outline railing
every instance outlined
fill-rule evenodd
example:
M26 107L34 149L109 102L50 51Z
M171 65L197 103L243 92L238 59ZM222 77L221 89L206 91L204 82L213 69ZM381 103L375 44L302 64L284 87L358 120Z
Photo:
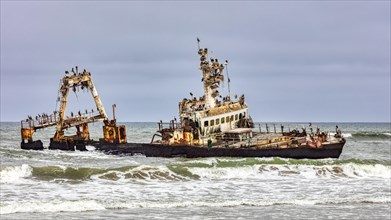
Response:
M164 129L172 129L170 130L178 129L182 128L181 123L174 121L176 120L172 120L169 122L161 122L163 121L158 122L158 131L162 131Z
M317 125L312 125L310 122L307 126L302 123L293 124L271 123L254 123L254 131L265 133L288 133L296 131L296 132L300 133L304 131L307 133L312 134L310 133L315 134L317 131Z
M51 116L44 116L38 117L37 115L36 119L31 118L31 117L25 120L22 120L21 123L21 127L24 128L40 128L52 126L58 122L60 120L58 116L56 117L53 115L49 115Z
M297 134L294 136L307 136L307 134L314 136L319 135L325 135L329 138L334 136L335 133L341 133L341 130L338 129L338 127L334 128L331 123L318 123L320 124L305 123L254 123L254 127L253 131L263 133L284 133Z
M28 119L24 120L21 121L21 128L28 128L32 129L33 128L38 129L52 126L56 125L60 121L60 117L56 114L57 115L51 114L53 115L45 115L41 116L41 115L37 116L34 118L30 116L29 117ZM97 111L94 115L94 112L89 112L85 113L81 113L74 116L73 117L65 116L64 120L69 126L73 126L72 123L75 122L92 122L100 118L101 115Z

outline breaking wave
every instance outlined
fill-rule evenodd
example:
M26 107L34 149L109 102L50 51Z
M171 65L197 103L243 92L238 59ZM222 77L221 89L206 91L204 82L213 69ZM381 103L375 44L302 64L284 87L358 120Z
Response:
M346 138L367 138L384 139L391 139L391 132L359 132L355 133L342 133L342 136ZM331 131L330 135L333 136L336 134L332 132Z
M332 165L355 164L360 165L372 165L379 164L389 166L391 166L391 161L382 160L364 159L347 159L343 160L337 159L316 159L318 160L310 159L293 159L274 157L268 158L213 158L191 159L184 159L178 162L173 164L177 165L181 165L189 167L237 167L268 164L269 165L313 165L315 166Z
M229 162L216 163L216 166L211 167L203 166L195 166L192 164L189 170L193 175L199 176L200 179L232 179L275 178L298 177L307 179L316 178L335 178L333 177L342 178L384 178L388 179L391 178L391 165L374 164L344 163L339 164L335 163L329 163L331 164L314 162L294 163L281 163L280 159L270 160L269 163L260 163L252 165L231 166ZM245 160L244 163L249 162Z
M343 135L342 133L343 137L348 138L352 137L352 134L350 133L343 133ZM331 134L333 135L336 133Z
M320 200L316 199L312 200L300 199L282 199L284 200L272 199L246 200L245 199L237 200L234 199L218 201L191 201L187 200L183 201L140 201L134 200L124 201L102 200L97 200L91 199L87 200L65 201L58 200L50 201L9 202L0 205L0 214L39 212L43 213L48 212L71 212L94 211L110 209L149 208L176 208L199 207L227 207L250 206L258 207L276 205L316 205L339 204L358 204L363 203L386 204L391 203L391 197L373 197L357 199L324 199Z
M367 160L359 160L355 159L345 160L334 160L330 159L320 160L303 160L272 158L221 159L211 158L210 159L186 160L178 161L167 165L155 166L128 166L104 169L100 168L55 166L32 167L26 164L19 166L13 166L5 167L0 170L1 183L17 183L26 179L33 180L56 181L67 181L75 183L89 180L100 181L133 181L137 182L186 181L212 179L218 179L273 178L300 177L301 178L358 178L391 178L391 161Z
M369 138L386 139L390 139L391 141L391 132L357 132L352 134L352 137L357 138Z
M16 183L26 179L52 181L67 181L75 183L87 180L109 180L113 181L128 180L163 181L170 181L191 179L195 177L185 169L162 166L129 166L106 169L82 167L78 168L61 166L55 166L33 167L26 164L20 166L11 166L3 168L0 172L1 178L1 183Z
M10 166L2 168L1 167L0 174L0 184L9 183L13 183L18 182L22 179L24 178L31 177L33 168L26 164L21 165L23 166L16 166L14 167Z

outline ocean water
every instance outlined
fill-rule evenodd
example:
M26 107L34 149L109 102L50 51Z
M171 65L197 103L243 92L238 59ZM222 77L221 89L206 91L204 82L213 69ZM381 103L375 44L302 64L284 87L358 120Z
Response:
M41 151L28 151L20 149L20 123L2 123L0 130L0 219L202 219L391 219L391 123L314 123L313 126L333 132L336 124L341 128L347 142L339 159L302 160L275 158L199 158L195 159L177 158L148 158L141 155L135 156L122 156L108 155L95 150L92 146L88 146L89 152L70 152L45 150ZM157 123L126 123L129 142L149 142L157 127ZM46 129L36 133L34 137L42 140L47 147L48 140L54 133L54 129ZM102 131L101 124L97 123L90 126L92 139L98 139ZM306 123L284 123L285 129L306 126Z

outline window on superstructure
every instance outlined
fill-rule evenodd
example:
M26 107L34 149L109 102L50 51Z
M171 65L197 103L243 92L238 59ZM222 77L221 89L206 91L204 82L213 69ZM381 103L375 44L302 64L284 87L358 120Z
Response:
M229 121L230 117L228 116L226 118L226 122L229 123L230 119Z
M234 119L234 116L232 114L230 119L231 123Z
M221 118L221 124L225 123L225 118L223 118L225 117Z
M235 115L235 120L238 120L238 114Z
M220 119L216 119L216 125L219 125L220 123Z
M208 121L204 121L204 127L208 127L209 126Z
M214 126L214 120L210 120L210 126Z

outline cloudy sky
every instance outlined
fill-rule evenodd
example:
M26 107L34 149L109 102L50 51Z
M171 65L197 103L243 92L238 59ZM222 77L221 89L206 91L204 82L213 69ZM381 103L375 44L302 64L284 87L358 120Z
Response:
M178 115L178 102L191 93L202 96L201 74L198 68L197 37L201 38L201 47L208 47L214 57L221 61L228 59L232 94L245 94L250 113L255 121L370 122L390 122L390 1L247 1L243 2L235 1L147 2L129 1L87 1L83 2L49 1L1 1L1 121L17 121L43 112L50 113L55 109L59 81L65 71L77 65L81 69L86 69L92 73L94 83L111 118L111 104L116 103L118 121L149 121L168 120ZM70 93L69 111L94 107L89 94L81 92L77 95ZM226 83L222 93L227 93Z

